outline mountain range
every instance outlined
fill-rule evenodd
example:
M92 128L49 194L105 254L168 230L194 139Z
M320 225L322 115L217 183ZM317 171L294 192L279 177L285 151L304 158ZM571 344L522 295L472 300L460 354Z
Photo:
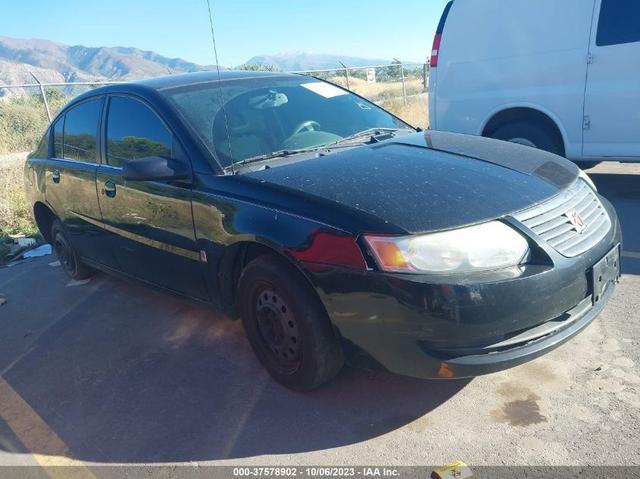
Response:
M38 39L25 39L0 36L0 85L34 83L33 74L43 83L111 80L130 80L170 74L211 70L216 68L212 65L201 65L178 58L168 58L157 53L130 47L88 47L80 45L72 46L48 40ZM258 55L248 60L245 64L268 66L280 71L339 68L341 62L350 66L362 66L387 63L388 60L374 59L302 52L294 52L271 55ZM0 96L8 95L9 90L0 88ZM19 94L23 91L11 90L12 94Z
M288 52L271 55L261 55L255 56L248 60L245 64L254 64L266 66L273 66L276 70L287 71L307 71L315 69L325 69L340 68L342 64L352 67L387 64L391 62L387 59L371 59L356 57L315 53L309 52Z

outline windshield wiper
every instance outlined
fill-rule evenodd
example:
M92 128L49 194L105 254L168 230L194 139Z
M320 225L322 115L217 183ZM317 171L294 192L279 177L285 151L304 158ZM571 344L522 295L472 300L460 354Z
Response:
M414 131L412 128L384 128L379 127L367 129L345 137L333 142L322 145L316 145L312 147L297 149L284 149L248 158L232 164L224 168L225 173L232 172L237 168L250 164L278 158L283 158L304 153L316 152L324 150L329 150L344 147L343 143L347 143L364 137L368 137L375 141L376 138L385 135L389 135L393 137L397 131L405 130Z
M331 143L324 145L325 148L330 148L333 146L367 137L369 138L371 142L376 142L378 137L383 136L389 136L393 137L397 131L404 130L411 130L408 128L388 128L377 127L373 128L370 128L347 136L341 139Z
M233 171L236 168L249 164L278 158L282 158L304 153L316 151L318 146L310 148L294 149L284 149L248 158L232 164L224 168L225 172Z

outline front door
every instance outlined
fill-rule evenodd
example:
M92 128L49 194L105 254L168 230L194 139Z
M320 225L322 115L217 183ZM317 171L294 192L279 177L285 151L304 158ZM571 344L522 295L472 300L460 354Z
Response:
M189 185L177 182L157 181L133 181L122 179L122 162L153 156L166 156L188 163L171 131L148 105L133 97L113 95L108 99L105 134L105 150L106 164L100 165L97 175L98 196L105 229L110 233L110 244L117 262L117 269L131 276L198 298L206 298L206 289L195 241L191 201L192 193Z
M640 160L640 2L636 0L602 0L597 2L590 51L591 62L588 69L585 103L585 123L583 150L583 156L588 157L630 159Z

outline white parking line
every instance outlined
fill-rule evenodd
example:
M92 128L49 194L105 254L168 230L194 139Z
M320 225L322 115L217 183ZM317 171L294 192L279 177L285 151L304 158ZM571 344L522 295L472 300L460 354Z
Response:
M636 259L640 259L640 252L627 251L623 251L622 254L623 257L628 258Z

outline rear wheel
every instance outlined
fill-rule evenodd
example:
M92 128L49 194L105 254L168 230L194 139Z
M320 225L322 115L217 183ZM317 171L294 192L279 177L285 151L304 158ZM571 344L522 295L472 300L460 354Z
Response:
M53 249L61 265L65 271L72 279L77 280L85 279L93 275L95 271L84 263L81 260L69 242L67 235L62 226L62 224L59 220L55 220L52 225L51 237Z
M546 128L534 124L519 122L515 122L506 124L497 128L490 136L490 137L540 149L546 151L562 156L564 155L562 140L560 139Z
M238 307L248 339L258 358L274 379L290 389L301 391L313 389L333 378L342 368L344 361L340 341L317 295L298 271L283 260L269 255L263 255L250 262L241 274L238 291Z

